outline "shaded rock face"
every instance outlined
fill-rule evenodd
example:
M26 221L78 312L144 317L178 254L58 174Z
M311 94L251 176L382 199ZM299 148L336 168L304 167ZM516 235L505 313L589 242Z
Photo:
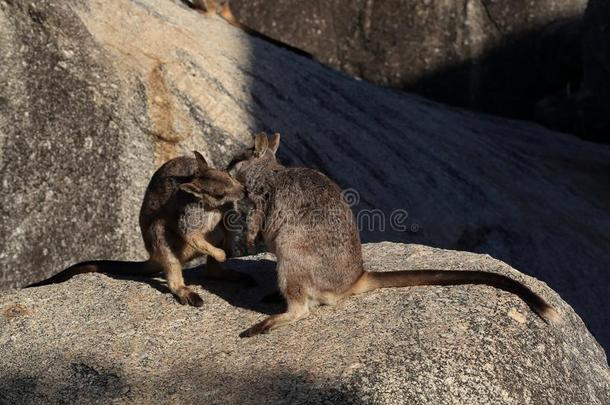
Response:
M185 403L304 403L449 404L606 404L610 402L610 373L604 353L575 312L546 285L488 256L412 245L381 243L364 245L365 267L374 271L419 268L484 269L504 274L525 283L562 312L563 324L550 327L532 313L525 304L513 295L486 286L424 287L379 290L349 299L336 308L320 307L303 320L252 339L240 339L237 334L267 314L282 311L281 305L262 304L261 298L276 287L273 257L262 255L231 261L231 266L254 276L260 285L253 289L218 282L195 287L206 303L202 309L179 305L160 280L119 280L100 275L83 275L58 285L2 293L0 303L0 403L80 402ZM190 283L197 283L197 271L187 273Z
M602 0L590 0L585 15L583 32L584 64L584 89L593 95L599 106L605 109L599 109L598 114L605 113L606 119L610 110L610 3ZM606 130L610 130L610 125L607 119L604 123L604 127L596 128L597 131Z
M543 100L538 104L537 109L539 120L551 128L567 132L577 133L581 136L594 141L610 143L610 3L606 1L590 0L584 17L582 31L583 79L579 91L568 94L562 93L554 95Z
M320 169L348 191L364 241L403 241L490 254L525 272L544 280L574 306L600 341L610 347L608 276L610 241L609 147L594 145L532 125L465 112L357 80L249 36L218 19L204 17L176 1L76 1L28 3L0 0L0 52L4 63L0 64L0 184L3 192L0 207L0 275L2 287L21 286L49 276L76 262L98 258L134 260L143 258L144 250L138 228L138 213L147 182L157 166L170 157L199 150L216 166L226 165L238 149L250 144L252 132L263 130L283 133L278 158L288 165L303 165Z
M287 0L233 0L231 4L238 19L247 25L268 35L309 52L319 60L352 75L380 84L414 91L439 101L518 118L533 118L536 103L546 95L577 89L581 75L580 38L580 22L587 0L535 0L500 1L478 0L441 1L423 0L377 2L372 0L311 2Z

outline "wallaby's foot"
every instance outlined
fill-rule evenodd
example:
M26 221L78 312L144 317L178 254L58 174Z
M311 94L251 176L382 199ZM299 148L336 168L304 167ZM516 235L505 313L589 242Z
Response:
M164 251L160 249L158 251L163 254L158 262L160 267L163 268L169 289L178 299L181 304L186 305L186 304L198 307L203 306L203 301L200 296L185 285L182 273L182 268L178 259L172 256L171 252Z
M257 335L262 334L268 333L271 329L271 324L269 321L270 318L268 318L263 321L258 323L239 334L240 338L252 337Z
M247 337L251 337L256 335L269 333L272 330L284 325L291 323L304 317L308 314L309 310L306 304L299 304L291 303L287 312L281 314L273 315L269 317L249 328L240 334L239 337L243 338Z
M182 287L179 291L177 295L179 300L181 304L186 305L190 305L196 307L203 307L203 301L201 297L196 293L187 287Z

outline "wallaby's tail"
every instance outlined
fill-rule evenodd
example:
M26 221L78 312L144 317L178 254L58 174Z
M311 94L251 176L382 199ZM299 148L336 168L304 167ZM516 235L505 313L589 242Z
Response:
M495 287L517 295L539 316L547 323L558 323L561 319L559 313L542 298L523 284L501 274L479 271L424 270L414 270L412 271L374 272L365 272L355 284L350 293L357 294L373 290L378 288L429 285L446 285L479 284Z
M35 287L64 282L76 275L88 273L101 273L113 275L136 276L142 276L156 274L161 270L158 267L154 266L148 261L136 262L122 261L98 260L92 261L82 262L74 265L47 279L26 286L26 288Z

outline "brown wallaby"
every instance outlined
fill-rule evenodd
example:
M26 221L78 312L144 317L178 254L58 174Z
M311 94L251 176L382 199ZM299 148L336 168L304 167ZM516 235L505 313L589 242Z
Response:
M359 234L353 213L342 197L340 188L330 179L318 171L307 168L290 168L282 166L276 159L275 154L279 146L280 134L274 134L269 140L265 134L256 134L254 146L232 162L228 170L245 186L248 197L254 204L256 208L248 217L247 243L252 246L259 230L267 248L277 256L277 273L279 288L287 303L287 311L267 318L246 330L240 336L247 337L263 333L306 316L313 305L322 304L332 305L348 296L373 290L379 288L430 285L486 284L519 295L545 322L559 320L558 312L523 284L499 274L479 271L416 270L411 271L369 272L364 270Z
M240 23L233 13L230 7L229 0L182 0L186 5L201 12L203 14L207 16L212 16L217 15L233 26L240 29L249 34L300 55L309 58L313 58L311 54L307 52L270 37L262 33L251 28L244 24Z
M210 278L252 282L250 277L229 269L222 269L219 263L226 260L226 252L214 245L227 246L226 231L222 225L223 207L244 197L244 188L226 172L209 167L203 156L195 151L195 158L183 156L168 161L154 173L147 188L141 208L139 222L145 246L150 256L148 260L141 262L107 261L90 261L77 264L48 279L28 286L32 287L62 282L78 274L96 272L119 275L149 275L164 272L166 277L169 289L176 295L182 304L201 306L203 302L199 295L185 285L182 274L182 266L189 261L203 255L208 255L205 276Z
M196 10L207 16L219 15L226 19L222 14L223 12L226 14L228 13L229 18L234 18L229 6L228 0L182 0L187 6Z

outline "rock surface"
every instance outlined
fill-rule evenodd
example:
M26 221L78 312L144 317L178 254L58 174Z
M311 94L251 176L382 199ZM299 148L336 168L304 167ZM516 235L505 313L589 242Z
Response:
M547 282L577 309L599 341L610 348L608 272L610 261L610 195L608 191L610 147L591 144L532 125L452 109L415 97L361 82L248 35L218 19L208 19L176 2L165 0L86 0L25 2L0 0L0 186L0 284L5 287L21 286L46 277L75 262L97 258L138 259L144 256L136 219L145 187L156 166L169 157L198 149L215 165L227 164L236 150L249 143L252 131L281 131L280 157L286 164L311 166L322 170L349 191L356 213L376 209L377 217L362 216L362 237L368 241L392 240L487 253Z
M567 132L575 133L584 138L600 142L610 143L610 2L603 0L590 0L587 7L583 21L582 34L583 64L583 78L581 86L577 92L557 94L540 102L538 106L538 113L540 121L551 128Z
M311 53L319 60L352 75L377 83L414 91L436 100L487 112L528 119L534 118L535 104L544 97L570 87L574 91L581 78L580 24L587 0L513 0L509 1L467 0L442 1L432 0L332 0L323 2L284 0L232 0L231 4L238 19L254 29Z
M232 261L232 266L253 275L261 285L253 289L215 282L196 288L206 302L202 309L179 305L162 283L154 280L117 280L101 275L83 275L60 285L6 292L0 296L0 403L168 403L248 403L503 404L575 404L602 405L610 403L610 372L603 352L574 311L544 284L488 256L393 243L367 244L364 249L366 266L375 271L432 267L497 271L526 283L562 312L563 324L551 327L535 316L524 303L510 294L486 286L424 287L380 290L349 299L336 308L320 307L302 321L255 338L241 340L237 334L267 314L281 311L281 305L261 304L261 298L274 289L274 263L262 255ZM190 271L193 280L198 272Z
M589 92L594 100L597 108L594 113L604 120L598 120L600 127L590 129L598 133L610 134L610 77L610 3L602 0L590 0L584 18L583 48L584 52L584 91Z

